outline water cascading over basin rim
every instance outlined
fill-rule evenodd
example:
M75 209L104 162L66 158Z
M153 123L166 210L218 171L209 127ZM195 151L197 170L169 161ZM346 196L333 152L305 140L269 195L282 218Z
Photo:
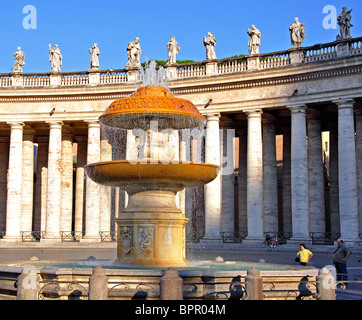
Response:
M133 128L147 129L149 122L153 120L158 122L158 127L163 128L184 129L196 127L204 123L206 119L190 101L180 98L176 98L169 92L167 88L161 87L146 86L140 88L129 97L115 100L104 112L99 119L102 124L112 127L127 129L135 129Z

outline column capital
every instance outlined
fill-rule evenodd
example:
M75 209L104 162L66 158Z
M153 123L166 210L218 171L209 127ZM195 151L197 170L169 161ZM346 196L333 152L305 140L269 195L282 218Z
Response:
M219 121L221 116L220 113L212 113L208 114L203 115L206 117L207 121Z
M246 114L247 114L248 117L255 116L262 117L260 116L264 113L263 112L261 108L250 108L246 109L241 110Z
M288 106L289 110L290 108L291 114L302 113L306 113L307 105L294 105L292 106Z
M333 100L332 102L337 105L338 109L343 108L353 108L355 103L355 100L350 98L349 100L348 98L346 99Z
M63 125L63 122L59 120L54 120L52 121L46 121L47 124L49 124L50 129L61 129Z
M11 129L24 129L22 128L26 125L22 122L18 121L10 121L12 122L7 122L8 125L10 125Z

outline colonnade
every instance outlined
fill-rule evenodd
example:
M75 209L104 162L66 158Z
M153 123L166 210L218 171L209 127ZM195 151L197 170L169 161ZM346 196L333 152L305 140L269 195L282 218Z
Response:
M204 186L203 198L193 199L204 203L204 229L201 235L205 241L220 240L220 232L246 231L247 235L245 241L261 243L265 232L291 232L293 241L310 241L310 232L339 232L344 241L359 242L362 231L362 119L362 111L355 106L355 100L333 101L336 116L333 121L326 120L326 114L314 106L294 105L278 110L255 108L240 111L241 118L235 122L235 114L206 113L205 163L221 165L226 162L233 163L235 159L234 151L238 150L237 171L223 168L215 180ZM55 121L46 123L48 135L40 134L31 122L8 122L9 136L0 136L0 229L4 234L2 241L21 241L21 232L42 232L41 241L61 241L61 231L83 233L81 241L100 242L100 231L112 231L112 215L117 214L111 199L116 197L110 187L98 185L86 177L84 167L86 163L111 160L114 155L110 141L102 137L100 123L96 120L85 122L86 133L78 134L69 122ZM321 133L324 129L329 131L329 182L328 198L325 193L325 167L323 163ZM195 218L186 198L191 194L184 191L177 199L179 208L190 218L189 225ZM282 175L279 183L276 153L276 135L282 135ZM233 130L238 138L238 148L234 148L225 134L220 137L220 129ZM180 140L177 156L185 160L188 146ZM279 121L280 113L288 120L284 123ZM33 145L37 145L35 155Z
M318 107L305 105L288 106L290 117L290 125L279 125L278 132L283 135L282 196L282 201L278 201L276 146L276 116L278 112L272 112L259 108L245 110L246 124L240 127L235 123L237 135L239 139L238 189L236 204L238 202L238 227L231 218L227 223L219 223L226 216L230 216L222 202L218 198L219 193L225 198L225 192L232 193L232 187L227 192L217 181L226 181L222 171L218 180L205 186L205 199L206 239L219 239L220 232L243 231L248 232L245 241L261 243L265 232L292 232L291 241L309 241L311 232L338 232L344 240L355 243L359 242L362 229L362 198L361 194L362 166L362 112L355 107L355 100L349 99L333 101L337 116L333 121L321 118L326 116ZM206 158L209 162L223 165L215 155L217 147L220 143L217 137L219 131L223 126L222 121L218 121L220 114L215 113L207 115L208 123L206 130ZM325 167L322 150L322 119L324 127L328 126L329 136L329 152L330 156L328 178L328 198L325 194ZM327 204L329 215L325 215Z

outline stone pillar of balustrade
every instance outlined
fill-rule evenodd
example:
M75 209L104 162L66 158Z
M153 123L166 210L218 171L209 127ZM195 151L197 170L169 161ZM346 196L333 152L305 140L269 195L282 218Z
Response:
M219 172L218 176L212 181L204 186L205 212L205 235L203 240L219 240L220 238L221 201L221 172ZM210 114L206 115L207 121L205 144L205 163L214 164L220 166L220 138L219 125L220 113L215 114Z
M59 72L51 71L50 74L50 86L60 86L61 84L61 72Z
M21 239L20 231L21 227L21 194L22 188L23 144L23 131L24 123L20 122L10 122L10 143L8 174L6 213L6 233L3 240L10 241L17 241Z
M9 137L3 136L0 139L0 232L4 232L6 223L6 208L7 188L7 177L9 161Z
M292 65L297 64L303 63L304 61L304 52L303 48L292 48L290 52L290 62Z
M94 70L90 69L92 70L88 70L88 74L89 82L90 85L96 85L100 83L100 70Z
M214 75L218 73L218 60L216 59L209 59L211 60L206 60L206 75L209 76Z
M278 231L278 187L277 183L276 148L276 132L275 117L270 114L264 113L262 118L263 132L263 182L264 220L264 232L274 232Z
M247 70L256 70L260 68L260 55L254 54L247 56Z
M85 234L81 241L88 242L97 241L101 240L99 232L102 231L98 228L100 228L100 188L98 184L87 177L86 180L85 219ZM88 122L88 133L87 156L87 163L94 163L100 161L100 125L98 121L94 120Z
M11 77L11 83L13 87L19 87L23 86L23 74L20 72L12 72L10 73Z
M307 117L308 147L308 178L309 184L308 188L309 194L308 193L309 203L309 220L310 232L325 232L325 215L324 182L324 167L322 153L321 116L319 111L310 108Z
M21 230L19 231L24 231L28 232L32 231L33 213L33 201L34 179L34 137L35 131L31 127L25 126L23 134L23 155L22 178L22 190L21 213Z
M339 174L339 198L340 226L341 238L347 243L353 244L359 242L358 209L357 180L356 153L356 146L354 120L354 100L350 99L345 100L339 100L334 102L338 107L338 158L339 166L338 170Z
M166 66L165 66L168 73L168 76L172 79L176 79L177 77L177 64L166 64Z
M62 127L63 123L60 121L49 122L49 140L48 163L47 193L46 204L46 211L45 234L41 241L51 242L54 241L60 241L60 225L61 203L61 162L62 140Z
M309 209L308 186L308 159L307 152L306 129L306 106L297 106L295 107L290 107L291 113L291 194L292 216L292 241L300 242L301 241L306 242L310 239L309 230Z

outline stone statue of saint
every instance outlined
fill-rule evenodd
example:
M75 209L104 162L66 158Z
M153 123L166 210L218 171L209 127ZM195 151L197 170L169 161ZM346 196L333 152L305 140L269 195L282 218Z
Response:
M13 72L22 73L22 69L25 64L24 59L25 61L25 54L21 51L21 47L17 47L17 51L15 52L13 56L15 57L14 67L13 68Z
M289 28L291 40L291 43L295 49L302 46L303 41L306 36L305 31L305 24L303 24L300 22L299 21L297 17L294 20L294 22Z
M215 49L216 40L214 35L209 32L208 31L208 36L206 39L206 35L203 40L203 41L206 48L206 59L208 60L212 60L217 59Z
M53 49L51 49L51 45L49 43L49 57L53 73L54 72L59 72L61 71L62 63L62 55L59 48L57 44L55 44Z
M99 49L97 45L97 43L94 43L92 48L89 49L89 53L91 54L90 67L91 70L98 70L99 68L99 57L100 53Z
M176 63L176 56L178 53L180 49L174 36L172 36L171 35L170 40L167 44L168 56L168 60L167 65L177 64Z
M350 28L354 26L351 23L351 19L352 19L351 15L352 9L348 11L346 7L343 7L342 9L342 13L338 16L337 20L338 24L340 27L340 33L341 34L337 35L337 40L350 39L351 37Z
M254 26L256 25L252 25L250 30L248 27L247 32L250 37L250 39L248 43L249 49L249 53L252 54L259 54L259 47L261 43L260 39L261 37L261 32Z
M140 65L140 60L141 50L139 40L138 36L137 38L136 36L135 40L128 43L127 50L128 63L126 64L126 68L139 67Z

